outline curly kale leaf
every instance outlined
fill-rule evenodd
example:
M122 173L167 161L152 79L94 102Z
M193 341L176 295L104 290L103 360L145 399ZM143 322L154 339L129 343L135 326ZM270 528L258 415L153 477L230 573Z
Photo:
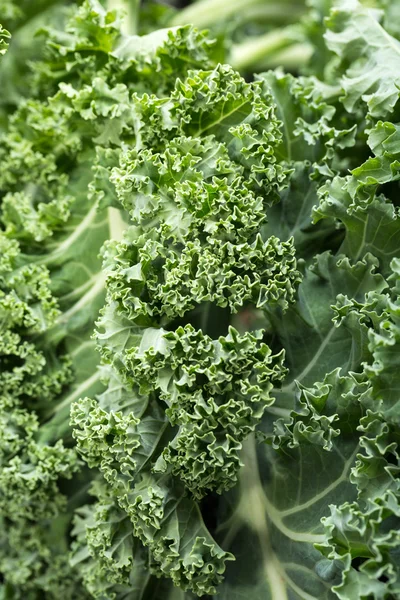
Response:
M203 34L197 34L189 27L165 31L163 35L139 38L140 48L121 34L116 16L93 1L74 7L64 33L56 33L58 19L48 34L48 53L35 67L35 89L28 100L20 100L17 108L8 118L7 128L0 137L1 172L0 177L0 323L1 333L0 364L1 394L0 398L1 444L0 502L3 531L0 544L1 591L16 599L28 594L30 598L87 597L79 567L69 567L68 558L72 519L75 507L87 501L87 484L93 477L78 458L72 442L68 420L71 403L84 394L94 395L104 389L98 367L99 359L91 336L98 311L104 301L104 276L101 269L100 247L111 236L118 237L125 224L120 213L107 207L114 202L107 173L116 161L123 138L131 139L135 129L128 117L131 88L140 90L139 79L149 92L160 89L169 81L170 52L179 38L180 68L185 75L185 65L196 66L196 60L206 60L210 44ZM86 79L85 61L97 67L102 63L96 77ZM127 45L122 57L112 56L120 42ZM158 83L150 74L156 63L160 75ZM22 6L21 18L29 17ZM4 77L11 63L2 70Z
M133 534L150 550L151 567L183 589L199 594L214 593L231 555L218 546L202 520L199 499L212 491L221 493L234 485L241 464L240 453L243 443L259 423L266 407L272 404L271 388L284 377L283 353L274 354L262 340L263 332L241 334L229 325L230 317L248 305L257 307L278 306L284 311L293 302L300 277L296 265L292 240L262 239L261 226L266 220L265 211L275 202L291 170L277 162L275 151L281 140L280 123L275 116L274 103L263 81L248 84L229 67L221 66L212 71L190 72L166 98L134 95L136 137L133 145L125 144L119 166L113 169L111 180L115 185L118 198L132 221L121 242L106 243L103 253L108 298L98 323L96 336L111 389L96 400L85 400L73 405L72 421L79 451L91 466L100 467L115 503L130 517ZM213 324L215 312L222 311L226 325L219 336ZM129 571L116 562L112 565L125 581ZM121 394L113 395L117 379L121 380Z
M388 34L379 22L380 12L365 7L356 0L341 0L332 10L327 22L327 29L325 37L328 48L340 57L342 74L341 83L345 95L343 101L345 108L349 111L354 111L364 101L368 107L368 114L372 117L385 117L395 109L399 98L399 78L397 64L400 53L400 41Z
M0 55L4 55L6 53L8 46L8 41L7 41L10 37L10 33L0 25Z

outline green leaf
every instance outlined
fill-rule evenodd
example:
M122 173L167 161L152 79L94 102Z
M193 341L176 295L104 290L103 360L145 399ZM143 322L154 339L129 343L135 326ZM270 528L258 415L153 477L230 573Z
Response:
M312 179L313 167L297 162L294 167L294 172L291 176L288 187L280 193L280 201L268 209L268 222L262 226L262 235L265 240L274 234L281 240L293 238L294 245L296 249L296 256L309 261L313 259L316 253L330 245L335 246L341 233L337 228L333 214L330 220L327 215L326 220L322 221L316 225L312 218L319 203L317 183Z
M349 111L355 111L362 101L367 104L369 113L372 117L385 117L395 109L399 96L399 80L397 66L400 53L400 42L388 34L379 23L379 12L364 7L356 0L342 0L337 7L333 8L327 22L328 29L325 38L328 48L340 57L343 75L340 81L345 94L343 101L345 108Z
M377 261L372 255L366 255L363 260L353 264L343 255L336 257L327 252L316 257L314 263L307 269L305 278L299 288L298 301L284 316L271 311L268 315L279 343L285 350L289 374L282 387L276 393L280 404L287 408L298 382L306 386L322 380L326 374L339 367L344 373L357 369L362 361L368 357L367 326L354 314L345 314L340 321L334 309L339 293L344 299L351 298L363 302L368 292L372 289L382 290L385 286L385 282L381 275L376 273Z
M352 179L336 178L319 189L320 203L313 211L313 216L315 223L322 219L336 219L344 225L346 234L340 250L353 260L358 260L367 253L374 255L379 261L379 269L386 277L390 272L390 261L398 254L400 247L400 237L398 209L383 196L372 196L368 204L364 206L354 202L348 190Z
M8 47L8 43L7 40L11 37L9 32L0 25L0 55L4 55L6 52Z
M340 564L323 558L313 545L325 541L324 529L320 521L330 502L338 503L342 500L356 496L348 477L356 456L357 444L352 441L337 443L337 437L330 453L317 446L304 443L298 448L288 449L280 454L264 444L258 447L254 439L246 442L242 458L245 465L241 472L239 484L223 502L219 518L219 538L222 544L234 552L238 562L228 567L225 580L220 589L219 595L225 599L231 598L239 600L246 596L256 600L277 598L299 600L303 598L332 600L336 597L331 590L333 584L340 582L341 573Z

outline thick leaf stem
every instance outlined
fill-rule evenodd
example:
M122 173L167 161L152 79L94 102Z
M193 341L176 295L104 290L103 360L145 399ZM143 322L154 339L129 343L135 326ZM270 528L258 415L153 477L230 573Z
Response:
M254 71L260 71L274 69L280 67L287 71L298 71L300 68L308 63L312 55L312 47L306 43L294 43L294 44L270 55L266 55L261 61L253 65Z
M108 207L108 215L109 227L110 239L119 241L122 239L122 235L125 230L127 226L123 218L120 210L113 207Z
M266 0L249 0L245 3L244 0L201 0L176 13L169 23L174 26L179 25L191 24L200 28L213 26L218 21L223 22L229 18L236 17L240 13L239 23L244 24L252 21L268 23L269 24L279 22L290 23L297 22L305 11L305 8L303 4L283 2L273 2Z
M299 20L305 12L305 6L301 3L289 3L285 2L273 3L266 2L248 7L246 4L246 10L241 12L239 24L245 24L250 22L254 22L260 25L274 25L279 23L284 24L295 23L299 21Z
M238 70L247 70L259 67L269 67L278 66L283 63L291 63L295 65L304 64L309 58L311 53L311 49L309 45L304 43L300 43L298 37L292 28L287 27L274 30L263 35L252 38L245 42L233 46L231 50L229 61L232 66Z
M260 545L263 555L263 565L266 579L269 583L271 598L273 600L288 600L287 586L283 574L282 567L271 546L268 518L265 510L264 493L260 479L259 468L257 457L255 437L253 433L243 444L243 451L242 458L244 465L240 473L240 484L244 494L242 506L242 517L250 528L258 533Z
M245 9L249 9L254 6L266 4L266 0L247 0L244 7L244 0L201 0L180 11L172 18L171 25L180 25L191 24L201 28L209 27L219 21L223 21L228 18L234 16L239 11Z
M140 0L108 0L108 8L112 10L116 10L120 12L125 15L122 22L122 32L126 35L133 35L137 34L138 28L139 16L140 4Z

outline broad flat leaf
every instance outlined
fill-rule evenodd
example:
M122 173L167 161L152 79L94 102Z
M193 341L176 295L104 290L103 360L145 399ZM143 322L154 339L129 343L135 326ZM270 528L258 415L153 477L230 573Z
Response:
M328 505L356 497L348 478L355 459L358 444L351 442L335 447L330 453L310 445L304 445L297 449L287 450L279 454L265 445L258 445L253 438L245 446L242 459L244 463L239 485L232 494L223 501L220 515L219 534L222 545L230 549L237 557L237 562L228 566L226 578L220 589L220 597L224 599L285 600L315 599L334 600L332 585L340 581L340 566L324 558L312 545L325 541L324 529L320 519L329 513Z

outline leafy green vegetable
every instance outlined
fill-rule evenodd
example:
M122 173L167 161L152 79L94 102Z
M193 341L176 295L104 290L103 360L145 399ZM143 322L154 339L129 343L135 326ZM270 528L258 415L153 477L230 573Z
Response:
M339 55L345 70L344 75L341 79L341 84L345 94L343 101L345 108L351 112L360 100L367 103L369 114L374 117L383 117L392 112L398 100L398 75L396 67L397 58L400 52L400 42L389 35L380 25L373 11L362 7L357 0L351 1L345 0L342 7L333 9L327 23L328 29L325 38L329 49Z
M201 0L179 11L149 3L109 1L15 3L2 3L0 81L5 84L1 102L0 160L0 599L190 600L215 596L226 600L395 599L400 597L400 460L399 456L400 234L398 202L400 159L397 3L390 0L295 3L227 2ZM210 26L216 39L192 26ZM265 65L279 65L276 71L259 72Z
M60 35L56 29L47 29L48 49L46 57L34 65L34 98L20 101L0 142L2 165L0 180L2 195L0 217L3 228L1 234L1 313L2 441L0 487L2 522L0 566L6 594L18 599L28 593L34 598L67 596L73 598L86 596L79 569L69 567L68 546L74 509L87 497L88 476L75 452L68 423L70 404L84 394L94 394L103 389L95 344L91 339L95 319L104 300L104 275L101 270L100 248L106 239L118 236L125 226L122 214L108 206L114 202L105 173L115 160L124 137L130 139L135 124L128 119L130 89L165 90L174 67L184 72L186 61L191 67L205 63L210 41L187 27L141 37L141 48L132 42L136 39L121 33L114 13L105 11L97 2L85 2L66 24L67 36ZM158 80L149 78L153 68L161 72ZM66 487L60 478L74 478ZM90 79L89 64L98 76ZM181 54L176 60L171 57L172 52Z
M9 32L0 25L0 54L3 55L6 53L8 46L7 39L11 38Z
M340 226L341 236L332 239L331 251L318 254L308 268L299 289L297 304L282 316L274 310L268 317L270 335L276 345L285 349L289 373L282 388L276 391L276 403L266 410L262 428L266 445L256 447L254 440L246 446L243 456L244 467L239 484L221 505L219 523L221 544L238 556L235 568L229 568L220 594L224 598L277 598L397 598L399 594L398 533L399 502L397 441L399 418L397 401L396 332L398 230L396 201L397 183L395 147L396 123L374 122L373 117L395 115L398 95L370 73L372 64L382 73L396 59L397 43L378 24L379 15L354 3L345 3L332 11L326 36L328 47L339 53L343 65L353 63L350 68L336 64L328 83L344 90L343 106L370 125L366 149L361 151L362 126L353 142L361 163L348 175L342 171L318 185L318 197L310 190L309 209L317 226ZM318 252L324 251L324 240L309 222L297 235L298 251L305 254L307 238ZM287 220L287 225L278 224L286 232L299 224L284 206L278 214ZM385 59L377 53L376 46L388 49ZM288 207L292 197L282 197ZM274 425L266 419L276 414Z

